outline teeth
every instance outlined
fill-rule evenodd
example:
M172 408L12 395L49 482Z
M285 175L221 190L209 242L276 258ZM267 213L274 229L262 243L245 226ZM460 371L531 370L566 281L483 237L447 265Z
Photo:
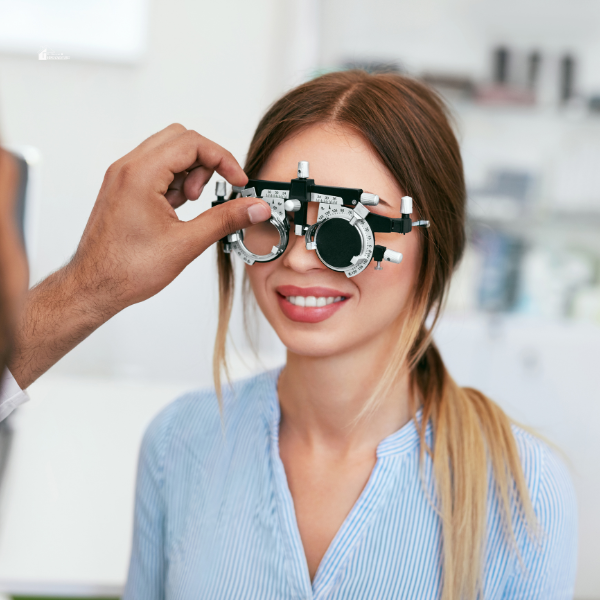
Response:
M322 307L333 303L342 301L343 297L342 296L332 297L321 297L309 296L305 297L301 296L288 296L287 298L288 302L297 306L308 307Z

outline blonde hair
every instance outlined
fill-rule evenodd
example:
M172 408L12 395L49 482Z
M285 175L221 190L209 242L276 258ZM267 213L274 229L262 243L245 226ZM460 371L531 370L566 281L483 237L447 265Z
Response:
M432 331L438 319L452 274L462 255L465 243L465 185L460 151L443 101L430 88L415 80L395 74L370 75L359 70L325 74L290 91L269 109L259 124L249 149L246 170L249 177L256 177L275 148L294 133L317 123L333 122L351 128L365 138L406 194L412 196L419 218L431 220L429 230L416 230L410 235L420 235L422 259L413 299L402 322L397 344L376 388L364 406L363 415L376 408L377 399L391 392L403 369L408 369L413 395L423 405L420 425L421 465L427 454L432 460L435 484L434 505L441 519L443 544L443 600L475 599L481 593L488 499L488 464L492 470L508 542L517 552L512 511L534 531L535 519L510 421L498 405L477 390L459 387L449 374L432 339ZM213 363L215 385L220 395L222 367L226 366L226 337L232 304L234 279L230 257L219 248L218 262L220 287L219 320ZM430 422L433 430L433 443L430 447L425 440L426 425Z

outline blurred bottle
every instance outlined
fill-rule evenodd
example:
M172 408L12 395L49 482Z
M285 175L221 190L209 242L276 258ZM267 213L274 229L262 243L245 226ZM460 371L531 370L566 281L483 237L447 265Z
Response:
M482 85L478 88L476 96L479 102L501 104L540 104L546 106L570 105L577 97L576 81L577 59L571 54L558 55L536 49L527 50L505 46L499 46L492 51L491 83Z
M481 275L479 285L479 309L489 312L507 312L513 310L517 302L520 282L520 270L524 249L524 244L520 239L511 235L482 226L474 237L475 246L482 255Z

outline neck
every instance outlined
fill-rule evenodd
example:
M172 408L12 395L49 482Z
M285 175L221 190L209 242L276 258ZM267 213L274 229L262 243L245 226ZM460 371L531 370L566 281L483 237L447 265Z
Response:
M340 452L347 453L368 448L373 449L386 437L401 428L411 418L408 378L406 374L399 377L386 395L377 399L373 410L363 417L360 416L382 375L389 355L390 343L367 344L346 353L327 357L309 357L288 352L286 365L279 379L278 390L281 409L280 435L291 435L311 446L325 446Z

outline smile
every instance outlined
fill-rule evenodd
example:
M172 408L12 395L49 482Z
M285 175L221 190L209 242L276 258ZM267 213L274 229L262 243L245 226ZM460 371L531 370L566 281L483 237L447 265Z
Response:
M332 296L324 297L326 296L302 296L298 295L296 296L287 296L285 297L288 302L296 306L311 308L318 308L345 300L345 297L341 296L334 297Z
M276 296L281 310L285 316L292 321L303 323L317 323L327 320L347 304L352 294L342 294L343 290L322 286L300 287L292 285L283 285L276 288Z

